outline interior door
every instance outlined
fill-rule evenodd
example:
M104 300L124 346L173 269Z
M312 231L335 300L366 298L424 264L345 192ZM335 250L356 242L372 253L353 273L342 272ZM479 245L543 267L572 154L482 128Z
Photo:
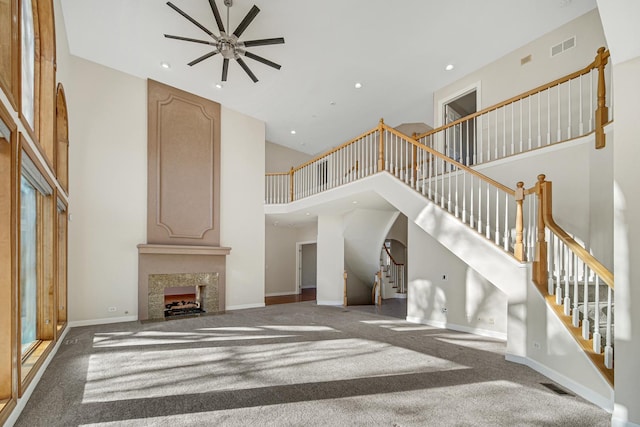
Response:
M455 126L445 130L445 154L457 161L461 160L462 143L461 136L461 132L459 131L459 127ZM455 110L447 103L444 107L444 126L461 118L463 116Z

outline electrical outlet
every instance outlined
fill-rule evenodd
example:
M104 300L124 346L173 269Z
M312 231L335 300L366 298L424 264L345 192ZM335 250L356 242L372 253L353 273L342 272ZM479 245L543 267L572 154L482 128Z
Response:
M495 324L495 320L494 318L490 318L489 317L488 322L490 325L494 325Z
M448 280L447 278L447 274L443 274L442 277L442 281L446 281Z
M540 343L536 341L534 341L533 344L534 349L540 349L541 347Z
M108 312L116 312L117 310L117 308L115 307L108 307Z
M447 308L443 308L445 307L441 308L441 312L446 314L447 312Z

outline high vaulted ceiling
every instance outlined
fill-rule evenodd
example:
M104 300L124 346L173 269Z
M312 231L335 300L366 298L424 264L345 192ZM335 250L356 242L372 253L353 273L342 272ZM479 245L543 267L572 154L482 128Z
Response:
M448 84L596 7L595 0L247 0L234 0L230 12L230 25L233 30L253 5L257 5L261 11L242 36L241 41L284 36L286 44L251 48L252 52L282 65L279 71L247 58L246 62L260 81L254 84L236 62L230 63L228 80L220 90L214 86L221 79L222 59L219 54L190 68L187 63L210 51L210 46L167 39L165 33L201 39L210 37L174 11L163 0L62 0L64 20L72 54L142 78L151 78L221 103L225 106L266 122L267 140L311 154L318 153L346 141L375 126L381 117L392 127L407 122L432 123L434 91ZM208 0L173 0L174 4L218 34ZM226 25L226 9L222 0L216 1ZM454 71L445 71L446 64L455 64ZM161 68L162 61L170 63L171 69ZM354 87L357 81L363 85L359 90Z

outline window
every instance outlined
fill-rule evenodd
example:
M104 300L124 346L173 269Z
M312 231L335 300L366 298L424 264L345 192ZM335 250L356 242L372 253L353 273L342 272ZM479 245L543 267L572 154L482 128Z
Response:
M22 0L21 19L22 62L22 102L21 107L22 115L30 126L32 130L35 129L35 34L32 4L32 0Z
M37 228L37 196L36 189L23 175L21 179L20 194L21 194L20 213L20 308L21 334L21 349L23 357L30 352L36 342L37 332Z

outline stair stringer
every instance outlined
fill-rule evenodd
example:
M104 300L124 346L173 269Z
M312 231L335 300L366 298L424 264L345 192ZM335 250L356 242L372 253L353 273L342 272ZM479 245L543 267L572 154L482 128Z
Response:
M448 212L408 186L387 172L383 172L370 177L376 181L373 187L378 194L460 259L492 283L507 295L508 302L507 325L507 353L522 357L526 356L527 331L526 320L527 283L530 276L529 264L522 263ZM411 300L411 288L407 297Z
M528 293L527 312L536 314L529 317L527 326L529 337L527 352L528 356L523 358L517 356L507 355L506 360L526 365L555 381L579 395L606 410L613 411L614 390L606 379L595 366L555 311L541 293L534 282L530 281L528 285Z

